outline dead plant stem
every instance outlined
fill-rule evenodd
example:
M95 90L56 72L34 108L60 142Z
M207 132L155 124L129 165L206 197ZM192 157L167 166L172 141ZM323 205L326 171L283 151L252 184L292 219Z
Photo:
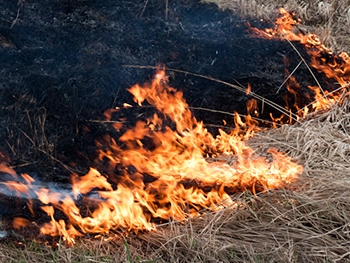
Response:
M167 70L175 72L181 73L198 77L210 80L219 83L223 84L232 88L236 89L245 94L247 93L247 89L234 84L223 81L212 77L199 74L181 70L171 68L167 68ZM288 111L283 107L253 92L250 92L249 95L259 100L264 102L287 116L291 114L291 119L297 122L298 116ZM156 69L159 67L153 66L129 65L124 65L122 66L131 68L152 69Z
M279 87L276 92L276 94L278 94L280 90L285 84L293 75L295 72L300 66L303 62L302 59L298 64L288 76Z
M295 46L290 40L286 39L288 42L296 52L303 62L308 69L310 73L314 79L317 84L317 85L320 89L323 95L325 95L325 93L323 89L313 72L310 67L305 60L298 50L297 50Z
M148 3L148 0L146 0L140 15L139 17L141 18L142 17Z

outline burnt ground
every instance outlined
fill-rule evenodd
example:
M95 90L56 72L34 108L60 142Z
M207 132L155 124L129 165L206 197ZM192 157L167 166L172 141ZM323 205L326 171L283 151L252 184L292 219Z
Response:
M112 131L104 122L103 112L112 107L119 106L125 102L135 105L126 89L136 83L142 83L152 78L155 69L129 67L125 65L155 66L162 63L167 67L212 77L234 84L239 83L245 87L250 83L254 92L280 104L284 104L282 97L286 92L285 86L277 96L276 91L286 77L285 69L292 71L301 60L288 42L250 38L245 21L228 11L219 10L215 4L202 4L198 1L184 0L170 1L167 15L164 0L137 0L127 1L103 0L38 0L14 1L0 0L0 132L2 160L10 163L18 172L26 172L42 181L62 183L67 182L72 171L85 173L94 163L96 149L95 140ZM168 71L171 86L182 90L187 101L191 107L199 107L229 112L237 111L244 114L249 96L222 84L189 74ZM217 132L215 126L223 124L223 118L232 125L232 116L200 110L194 110L194 115L208 125L212 132ZM294 74L301 86L315 85L314 79L303 64ZM125 117L132 126L138 114L151 109L134 107L120 112L118 117ZM323 86L328 86L325 77L315 72L316 76ZM255 26L262 27L271 25L257 21L248 21ZM309 60L305 50L296 44L304 58Z

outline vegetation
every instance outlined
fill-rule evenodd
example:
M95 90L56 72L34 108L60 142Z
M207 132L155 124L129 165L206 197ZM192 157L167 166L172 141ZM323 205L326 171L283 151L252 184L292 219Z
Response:
M205 0L202 2L214 2L222 8L225 9L229 9L243 16L258 19L262 19L271 20L272 17L276 17L276 12L280 6L290 11L294 11L302 21L301 28L306 32L311 32L317 34L323 43L328 47L333 48L334 51L350 51L349 37L350 33L350 0L326 0L324 1L316 0L317 1L309 0L255 0L251 1L237 0Z
M349 157L350 153L350 104L345 96L339 104L333 106L330 110L319 113L291 126L283 126L278 129L258 133L249 143L256 149L263 152L272 147L283 150L304 166L304 172L300 179L288 189L276 190L254 196L249 191L232 197L237 204L214 213L205 213L199 218L194 218L184 222L172 222L159 226L157 231L145 233L131 234L127 237L117 233L81 239L74 248L66 247L62 241L56 248L30 241L21 243L5 242L0 245L0 262L195 262L350 262L350 181L349 177L350 171ZM289 10L295 10L302 20L301 27L320 36L323 42L337 51L343 50L350 51L350 1L336 0L321 1L301 0L268 1L222 0L207 0L204 2L215 2L222 8L229 8L242 16L259 19L268 19L276 15L278 7L282 6Z
M226 208L214 213L205 213L201 217L182 222L172 222L158 227L157 231L153 232L135 234L125 237L117 234L79 240L76 246L72 248L65 247L63 241L56 249L33 242L20 245L4 244L0 247L1 262L86 262L348 262L350 254L348 248L350 244L350 202L349 191L350 181L348 177L350 170L348 159L349 151L350 103L345 100L342 104L300 123L260 133L249 142L253 146L259 146L262 152L271 147L279 147L305 166L304 175L289 189L276 190L254 196L249 191L233 197L237 205Z

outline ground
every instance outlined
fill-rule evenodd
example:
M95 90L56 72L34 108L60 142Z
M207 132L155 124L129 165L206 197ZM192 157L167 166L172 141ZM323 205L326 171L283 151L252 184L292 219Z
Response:
M137 107L126 89L136 83L142 83L151 79L155 71L154 67L162 63L167 69L170 85L182 90L187 101L198 119L203 121L214 134L218 126L222 127L224 118L230 127L233 118L229 113L236 111L246 115L246 104L250 97L236 89L194 74L205 76L246 87L250 84L254 92L284 106L285 86L277 96L277 90L289 72L293 71L301 59L290 44L283 41L258 39L250 36L248 23L261 28L272 25L271 21L262 22L257 18L245 18L228 10L224 11L212 3L203 4L198 1L77 1L34 1L2 3L0 26L0 52L1 62L0 81L1 123L0 130L2 161L7 162L19 172L27 173L45 184L50 183L65 187L72 172L83 174L92 166L101 165L95 160L97 147L95 142L108 133L115 137L120 135L104 123L104 113L107 109L120 106L125 102L133 105L133 109L123 109L116 118L127 118L126 127L134 125L137 116L151 114L154 109ZM27 208L23 208L23 201L3 194L0 201L3 207L1 214L5 224L15 216L25 216L39 223L49 219L39 212L33 219ZM315 80L303 64L294 74L301 86L315 85ZM316 77L321 84L331 90L338 86L315 71ZM309 58L302 45L294 43L307 62ZM133 243L135 250L138 242L131 237L126 243ZM209 112L205 109L227 112L225 114ZM19 203L13 206L7 205L15 201ZM268 118L267 109L263 118ZM140 239L147 239L147 234ZM239 259L245 256L236 255Z
M169 68L170 85L183 91L186 99L198 119L210 126L221 125L224 118L231 125L233 116L204 111L208 109L222 111L231 114L235 111L246 115L246 103L250 97L241 92L217 82L189 74L195 73L246 87L250 83L253 92L283 105L282 97L287 92L284 86L277 96L277 90L287 74L293 70L300 60L289 44L281 41L252 38L248 31L247 21L227 11L221 11L215 4L201 4L196 1L170 1L166 14L163 1L116 2L105 0L103 4L92 1L53 1L33 2L19 5L13 2L3 5L0 33L2 45L1 50L1 106L2 111L0 136L4 142L1 151L11 156L12 164L25 172L38 173L39 177L59 180L60 174L53 174L55 168L61 173L68 172L55 159L69 166L86 166L91 165L95 151L94 140L108 131L96 121L104 120L103 111L126 102L134 105L131 96L126 90L131 85L148 81L155 72L154 68L137 68L137 66L153 67L162 64ZM303 64L294 74L304 87L316 84ZM123 113L130 122L134 122L136 113L130 110ZM272 24L250 20L251 25L267 26ZM322 85L330 87L323 82L324 77L314 72ZM183 70L188 74L175 72L170 69ZM302 54L307 60L307 54L301 49Z

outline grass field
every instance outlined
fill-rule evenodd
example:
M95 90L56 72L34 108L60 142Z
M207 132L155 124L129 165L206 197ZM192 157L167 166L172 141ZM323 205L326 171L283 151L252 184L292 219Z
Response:
M194 218L184 222L173 222L159 226L156 232L133 234L127 237L116 234L96 238L90 237L79 240L75 247L66 247L63 242L55 249L31 241L22 246L4 242L0 246L0 262L186 262L345 262L350 262L350 114L350 104L345 96L342 104L333 106L330 110L319 113L297 124L259 133L249 142L252 147L263 151L271 147L275 147L296 159L304 166L304 171L300 179L288 189L276 190L254 196L248 191L233 197L237 205L223 209L215 213L207 213L198 218ZM211 0L221 7L230 9L244 17L269 19L277 16L278 8L282 6L289 10L294 10L302 19L301 27L310 32L318 34L323 42L335 51L350 51L350 1L332 0L327 1L295 0L275 1Z
M339 0L314 1L310 0L269 0L265 1L261 0L248 1L240 0L204 0L204 2L213 2L219 5L221 8L233 10L242 16L254 18L261 18L269 20L276 15L276 11L279 7L283 7L288 10L296 12L297 16L303 21L301 27L307 32L311 32L317 34L324 44L336 51L350 51L349 37L350 35L350 1L346 0L343 1Z

